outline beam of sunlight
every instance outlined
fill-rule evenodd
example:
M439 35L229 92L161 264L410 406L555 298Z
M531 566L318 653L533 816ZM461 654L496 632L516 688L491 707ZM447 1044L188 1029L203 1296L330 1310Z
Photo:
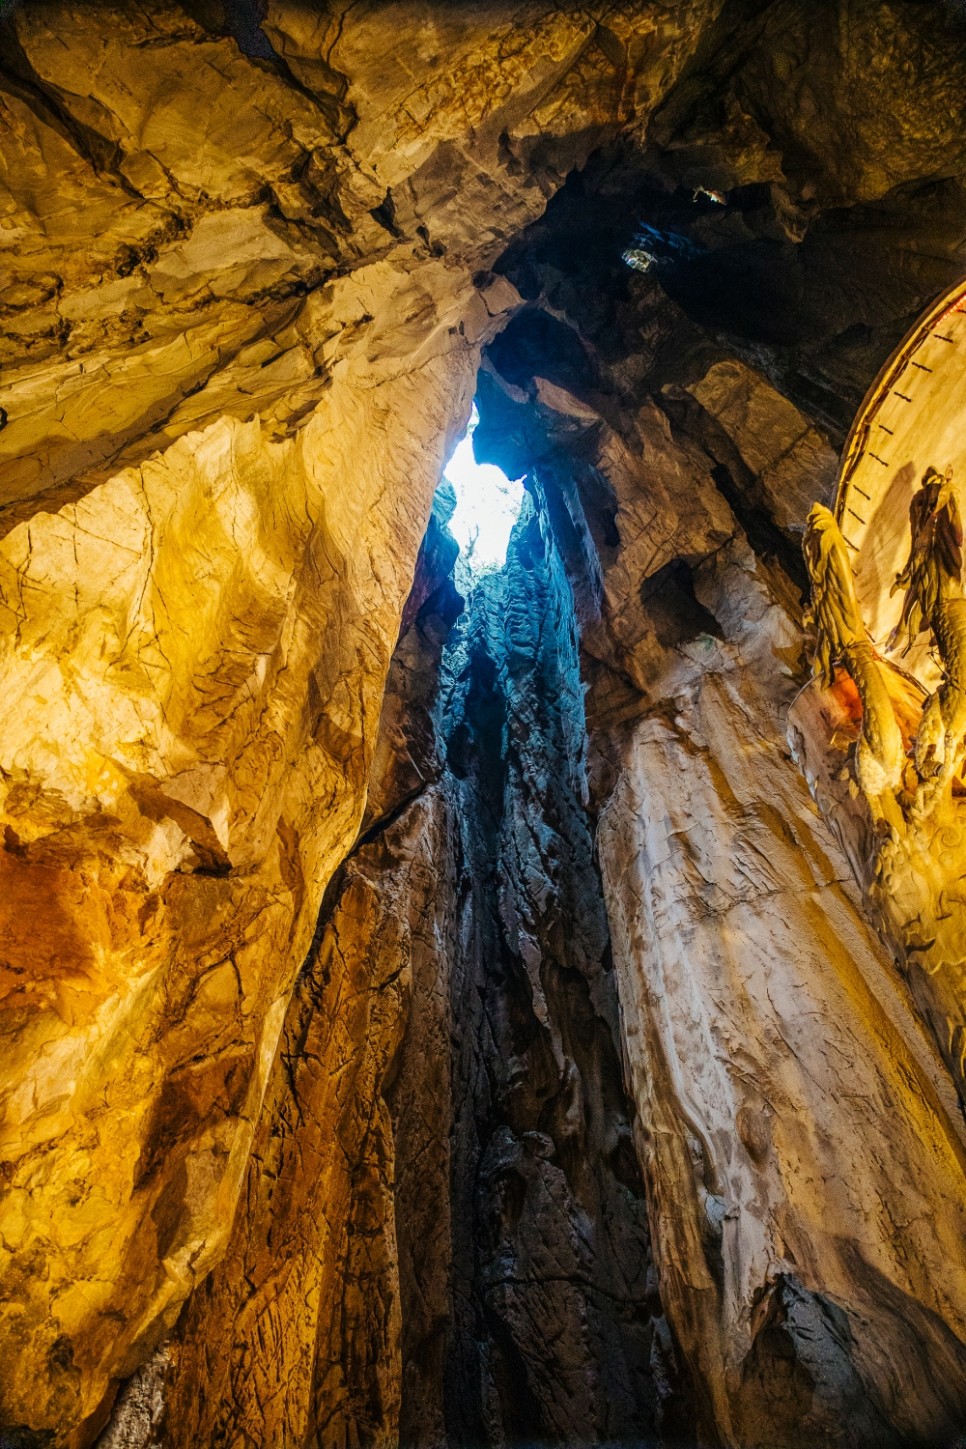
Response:
M497 466L477 463L473 455L472 434L479 421L479 414L474 403L467 433L457 446L444 471L444 479L452 485L456 496L456 506L448 525L460 546L461 560L474 574L501 569L505 561L510 534L520 512L524 493L522 479L510 480Z

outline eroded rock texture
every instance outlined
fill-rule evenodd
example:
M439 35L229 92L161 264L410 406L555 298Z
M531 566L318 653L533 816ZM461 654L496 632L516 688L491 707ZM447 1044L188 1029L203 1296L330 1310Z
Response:
M223 1254L294 979L312 936L323 888L358 831L386 671L444 454L466 416L480 343L518 299L485 270L515 230L539 213L562 176L658 82L670 82L694 43L681 21L659 14L620 22L628 42L639 24L652 47L597 44L595 18L537 4L467 17L405 4L360 9L351 25L295 4L272 7L252 56L175 3L143 7L18 6L5 23L5 225L16 259L5 293L3 668L5 1143L3 1413L10 1430L89 1437L115 1389L171 1326L187 1294Z
M810 413L779 390L789 353L775 343L751 369L742 337L719 336L713 349L667 294L685 296L693 258L684 246L607 308L587 302L580 261L562 264L562 237L587 235L591 202L576 188L550 205L547 222L508 258L509 274L553 315L521 314L489 348L481 445L515 471L526 457L545 490L571 572L581 625L601 857L632 1091L639 1109L639 1136L663 1306L693 1372L701 1434L738 1444L942 1443L964 1423L962 1114L947 1073L894 965L863 918L847 865L787 762L781 722L801 680L798 566L771 482L782 471L781 498L830 476L832 457ZM631 371L618 342L632 335L638 344Z
M607 1443L652 1438L677 1375L652 1266L644 1195L621 1076L617 1009L607 925L587 813L583 705L571 593L542 510L518 528L503 574L484 580L471 595L468 618L449 665L457 674L444 726L459 835L459 929L451 985L455 1041L453 1076L453 1306L445 1384L449 1443Z
M455 894L448 882L451 826L433 720L420 696L435 693L442 648L461 603L448 576L457 548L434 516L418 564L411 608L390 672L369 800L383 809L331 881L313 945L295 987L251 1157L243 1197L225 1259L193 1298L172 1347L161 1433L164 1444L235 1443L392 1443L398 1432L401 1390L401 1316L396 1217L400 1218L401 1246L430 1266L438 1260L427 1248L445 1221L447 1192L429 1193L429 1162L447 1146L448 1015L432 1008L442 1002L451 959ZM401 1131L395 1130L387 1099L404 1032L410 1060L399 1091L413 1101ZM407 1194L406 1162L420 1159L418 1189ZM413 789L406 768L420 781Z
M168 1353L159 1443L587 1443L637 1441L688 1417L673 1346L657 1293L644 1194L621 1072L616 996L603 898L586 808L585 734L572 597L545 518L532 510L512 545L507 570L478 584L456 630L458 599L432 566L453 561L435 521L417 574L416 609L394 655L370 795L384 806L330 886L316 945L296 986L228 1254L194 1298ZM435 681L435 710L422 713L419 698ZM409 789L402 762L420 783Z
M2 19L3 219L0 608L2 614L0 996L3 1006L0 1423L11 1444L91 1444L125 1379L114 1443L305 1445L674 1437L735 1445L939 1445L966 1421L963 1123L948 1077L784 751L784 714L802 675L796 518L833 478L836 448L872 376L911 318L963 268L964 34L959 8L910 0L612 5L364 3L333 10L286 0L262 7L159 0L139 7L27 0ZM465 661L439 696L436 670L457 606L421 546L444 456L465 422L482 355L480 447L531 478L537 506L503 582L486 585L452 649ZM578 656L590 752L585 786Z

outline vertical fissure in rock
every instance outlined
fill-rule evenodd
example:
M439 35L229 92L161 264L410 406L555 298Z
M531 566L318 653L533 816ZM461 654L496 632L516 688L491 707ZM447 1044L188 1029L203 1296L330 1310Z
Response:
M962 713L962 570L966 8L961 0L713 0L605 5L173 0L137 5L0 0L4 257L0 421L0 1006L4 1007L0 1204L0 1444L88 1449L314 1449L631 1444L920 1449L957 1443L966 1424L966 1216ZM425 532L433 491L476 392L479 454L530 480L506 565L458 555L444 494ZM892 633L919 567L938 571L915 648Z
M414 981L408 1029L391 1093L397 1145L396 1221L400 1244L402 1327L401 1442L412 1444L602 1443L649 1440L680 1417L673 1350L656 1291L643 1186L632 1139L631 1113L623 1084L607 922L588 806L585 723L574 602L539 483L533 478L503 566L476 578L443 652L436 723L442 755L437 804L448 820L439 888L454 891L446 914L446 950L436 955L446 980ZM428 1206L412 1200L417 1160L440 1147L413 1134L413 1121L426 1109L413 1085L425 1073L427 1024L445 1017L449 1036L448 1122L434 1125L448 1143L447 1175L436 1174L437 1220L450 1226L441 1257L407 1250Z
M447 1446L648 1442L690 1437L679 1367L657 1292L646 1203L621 1065L617 1001L586 773L586 731L575 600L555 535L562 525L533 475L502 566L469 575L446 525L453 497L444 483L435 504L387 682L365 813L357 842L328 890L315 942L292 1001L249 1164L243 1202L225 1260L190 1301L164 1361L162 1442L170 1446L233 1442Z

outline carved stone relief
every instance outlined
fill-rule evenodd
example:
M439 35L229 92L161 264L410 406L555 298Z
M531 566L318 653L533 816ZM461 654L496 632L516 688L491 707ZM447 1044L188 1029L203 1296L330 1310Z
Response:
M789 738L815 797L839 835L883 932L895 949L911 991L964 1098L966 1094L966 714L966 595L963 587L961 460L966 381L961 352L966 343L966 284L937 301L886 365L863 406L848 442L834 511L815 503L808 518L803 547L811 585L811 607L804 622L814 631L813 679L789 711Z

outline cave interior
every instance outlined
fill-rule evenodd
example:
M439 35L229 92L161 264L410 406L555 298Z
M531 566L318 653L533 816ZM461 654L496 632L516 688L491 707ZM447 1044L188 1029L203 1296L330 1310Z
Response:
M914 785L930 720L961 742L954 631L963 599L958 459L966 412L966 11L958 0L617 0L579 6L539 0L10 0L0 4L0 355L0 1011L0 1449L644 1449L951 1449L966 1441L966 855L962 776ZM910 550L910 503L929 463L944 477L949 609L916 653L892 645L894 577ZM869 630L838 644L827 679L811 667L823 619L810 539L816 503L834 507ZM869 787L877 667L898 721L891 797Z

